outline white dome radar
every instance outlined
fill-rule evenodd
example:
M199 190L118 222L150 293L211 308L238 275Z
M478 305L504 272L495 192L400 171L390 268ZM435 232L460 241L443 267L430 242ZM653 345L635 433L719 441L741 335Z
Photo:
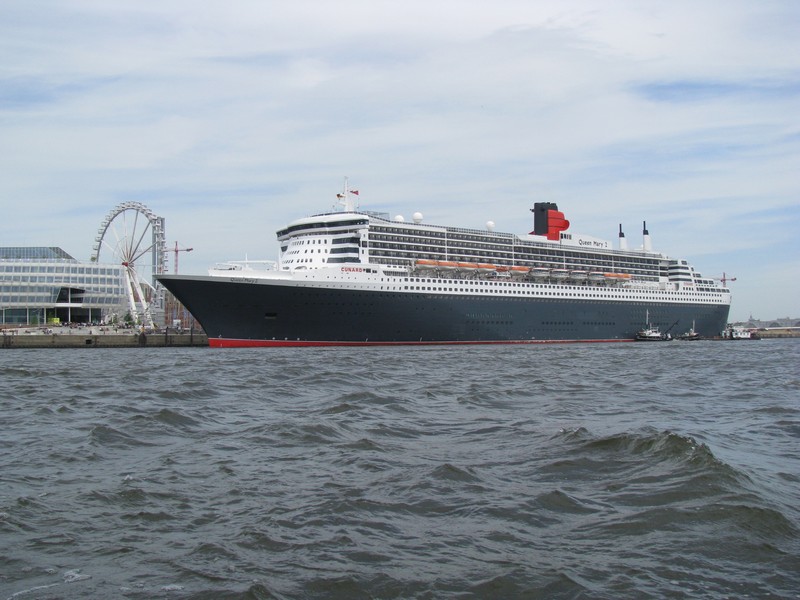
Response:
M397 222L404 222L405 219L404 219L403 215L397 215L394 217L394 221Z
M496 225L494 221L490 220L486 222L486 227L487 231L492 232L494 232L495 228Z
M413 214L413 218L414 222L418 224L422 222L423 216L421 212L416 212Z

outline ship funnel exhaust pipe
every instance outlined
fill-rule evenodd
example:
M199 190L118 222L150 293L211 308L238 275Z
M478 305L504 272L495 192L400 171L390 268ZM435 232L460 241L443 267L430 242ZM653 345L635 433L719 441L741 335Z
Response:
M622 228L622 224L619 224L619 249L622 250L627 250L627 242Z
M652 248L651 239L648 230L647 231L646 221L643 221L643 247L644 251L648 252L652 252Z

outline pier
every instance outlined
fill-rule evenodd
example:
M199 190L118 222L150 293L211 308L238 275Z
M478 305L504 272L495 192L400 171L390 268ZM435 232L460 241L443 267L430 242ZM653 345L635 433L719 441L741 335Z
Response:
M196 330L178 330L169 328L158 331L140 331L132 329L115 331L97 327L76 329L58 328L29 328L25 329L5 328L0 335L0 349L21 348L128 348L151 347L208 347L208 338L204 332Z

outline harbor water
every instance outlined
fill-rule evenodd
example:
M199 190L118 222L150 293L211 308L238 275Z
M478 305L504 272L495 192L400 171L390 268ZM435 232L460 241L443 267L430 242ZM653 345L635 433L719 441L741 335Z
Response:
M548 598L800 598L800 341L762 341L385 348L252 349L164 348L20 349L0 351L0 600L99 598L239 599Z

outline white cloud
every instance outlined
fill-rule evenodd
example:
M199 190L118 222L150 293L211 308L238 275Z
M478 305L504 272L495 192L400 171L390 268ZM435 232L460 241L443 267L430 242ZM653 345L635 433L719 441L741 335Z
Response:
M791 242L800 220L800 118L796 109L800 88L800 7L792 2L751 3L742 0L693 2L485 1L365 1L277 3L239 0L227 3L168 0L156 3L73 0L67 3L29 2L6 7L0 29L0 245L57 244L80 257L88 256L97 226L111 207L124 200L139 200L167 219L167 236L196 249L181 259L181 269L199 272L218 259L275 255L274 230L295 217L328 209L345 174L361 189L364 206L398 214L421 210L429 221L480 228L491 217L501 229L522 233L530 230L530 205L537 200L556 200L579 231L613 239L620 221L632 240L646 218L658 248L692 259L703 272L739 270L736 292L753 304L760 293L766 309L800 315L797 296L785 277L763 280L764 265L784 273L800 262Z

